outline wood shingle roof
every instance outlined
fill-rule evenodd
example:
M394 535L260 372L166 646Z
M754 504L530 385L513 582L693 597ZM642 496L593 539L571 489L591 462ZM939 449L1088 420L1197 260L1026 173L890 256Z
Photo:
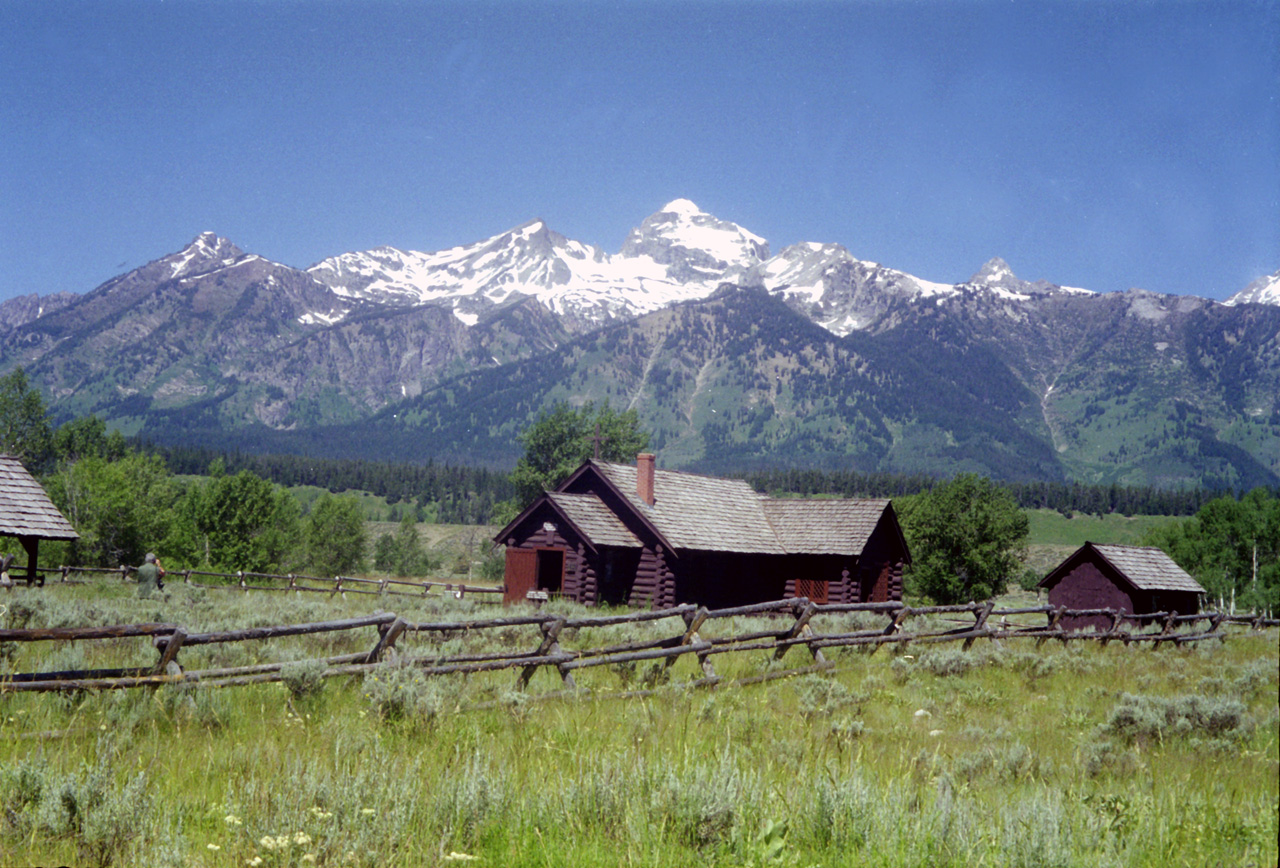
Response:
M888 499L871 499L849 500L771 499L765 498L765 511L784 548L793 553L851 555L861 555L865 546L890 504Z
M595 544L629 548L641 548L642 544L608 507L595 494L574 494L563 492L548 492L547 496L563 513L580 530Z
M78 535L70 523L54 505L41 485L34 479L17 458L0 454L0 535L46 539L77 539Z
M1138 589L1148 591L1187 591L1197 593L1206 593L1197 581L1183 570L1168 554L1158 548L1117 545L1103 545L1093 544L1094 549Z
M840 554L859 555L889 505L889 500L777 500L759 494L744 481L662 470L654 470L654 504L648 505L637 495L636 466L596 461L590 462L676 549L762 554Z

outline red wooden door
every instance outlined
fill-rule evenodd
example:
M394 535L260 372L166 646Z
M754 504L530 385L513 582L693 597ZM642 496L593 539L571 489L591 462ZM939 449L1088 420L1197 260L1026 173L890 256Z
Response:
M537 575L537 551L508 547L506 551L503 602L507 605L524 601L528 591L535 590Z

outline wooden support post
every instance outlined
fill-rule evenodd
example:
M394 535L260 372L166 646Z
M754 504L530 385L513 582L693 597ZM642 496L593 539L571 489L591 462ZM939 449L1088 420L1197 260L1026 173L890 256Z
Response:
M710 611L704 607L699 607L694 611L685 611L682 616L686 623L686 630L679 642L679 647L694 645L705 646L703 651L696 652L700 667L707 679L718 681L718 677L710 660L709 653L710 645L704 642L699 635L698 631L710 616ZM669 656L664 661L664 669L669 668L677 662L679 656Z
M1101 638L1101 643L1104 648L1111 639L1119 636L1119 626L1123 616L1123 611L1108 609L1107 612L1112 618L1112 623L1110 628Z
M973 630L977 632L985 630L986 621L994 608L995 602L990 599L976 614L975 624ZM962 650L968 651L977 637L971 636L965 640Z
M1175 611L1170 611L1166 616L1163 628L1158 638L1152 640L1152 649L1160 647L1162 642L1169 640L1164 637L1171 637L1175 626L1178 613Z
M883 636L888 636L900 631L902 623L914 612L910 607L903 606L897 613L883 632ZM869 654L874 654L883 643L872 644Z
M365 661L367 663L374 663L379 661L387 650L393 647L395 642L408 626L408 622L398 616L388 625L379 625L380 638L368 655Z
M558 637L565 624L565 618L558 618L552 621L544 622L541 626L543 640L533 656L542 658L558 651ZM538 663L523 668L517 679L516 690L525 690L531 678L538 667ZM572 679L565 670L561 670L562 678Z
M695 612L684 612L683 617L686 623L686 630L679 643L682 646L699 643L698 630L711 614L705 607L699 607ZM667 658L664 662L664 668L670 668L679 658L674 656ZM705 665L710 666L709 662Z
M1060 622L1065 610L1065 606L1060 605L1048 615L1048 622L1045 628L1046 634L1037 638L1036 643L1037 648L1041 647L1045 641L1049 638L1049 634L1057 634L1061 638L1062 629L1060 625Z
M817 606L810 601L799 614L795 623L785 635L780 638L784 641L793 640L798 636L808 627L810 619L817 611ZM775 650L773 660L780 660L790 648L790 644L782 644Z
M1225 618L1225 613L1217 612L1210 618L1210 624L1209 633L1213 634L1217 633L1219 626ZM1221 642L1225 645L1226 637L1225 632L1218 636Z
M163 647L160 659L154 670L155 674L166 674L171 664L176 670L175 675L181 675L181 669L176 659L179 650L187 637L187 632L179 626L166 640L162 637L156 637L157 644L162 641L166 642Z
M820 666L826 666L827 662L820 648L811 643L808 646L816 664ZM814 634L809 624L807 623L802 626L800 635L806 639L814 639Z

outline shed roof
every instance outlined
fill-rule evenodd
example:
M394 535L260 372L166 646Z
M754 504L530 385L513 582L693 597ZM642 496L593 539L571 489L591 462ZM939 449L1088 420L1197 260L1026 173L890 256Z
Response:
M563 492L548 492L547 496L563 512L565 516L595 544L631 548L641 548L642 544L608 507L595 494L574 494Z
M54 505L43 488L14 456L0 455L0 535L46 539L75 539L79 536L69 522Z
M1096 545L1092 547L1138 589L1152 591L1186 591L1205 594L1204 589L1166 553L1159 548L1117 545Z

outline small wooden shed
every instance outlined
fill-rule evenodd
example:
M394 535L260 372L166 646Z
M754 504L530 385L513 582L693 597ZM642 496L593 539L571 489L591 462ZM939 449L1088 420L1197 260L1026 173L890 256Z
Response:
M689 601L718 608L801 596L820 603L900 600L903 570L911 558L890 500L820 500L774 499L758 494L744 481L655 469L653 454L638 455L636 466L588 460L562 484L540 496L494 538L506 546L505 603L524 601L531 591L561 596L589 605L605 603L662 608Z
M0 535L16 537L27 553L27 580L29 584L36 580L39 542L43 540L77 540L78 535L70 523L51 501L43 488L14 456L0 455Z
M1040 581L1039 587L1047 589L1049 604L1074 609L1110 609L1138 614L1168 611L1189 614L1198 612L1204 589L1163 551L1157 548L1120 545L1104 545L1087 542ZM1090 625L1100 630L1109 628L1112 622L1105 616L1081 616L1062 620L1065 629L1080 629Z

